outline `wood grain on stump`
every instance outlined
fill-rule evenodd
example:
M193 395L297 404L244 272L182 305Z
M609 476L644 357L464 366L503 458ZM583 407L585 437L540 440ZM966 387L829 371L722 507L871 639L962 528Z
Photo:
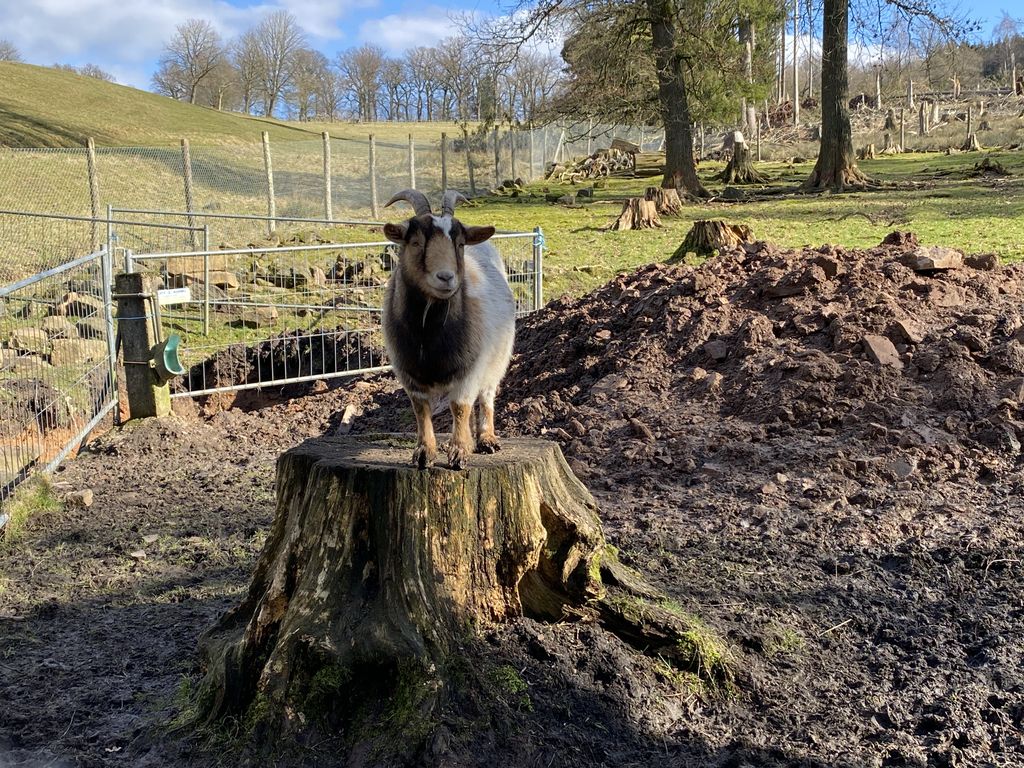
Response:
M662 224L655 201L642 198L629 198L624 203L623 208L618 218L607 228L614 231L625 230L636 230L654 228L660 228Z
M277 513L246 598L202 638L201 649L205 676L200 686L195 720L209 723L228 717L247 723L266 739L315 727L352 734L357 727L377 733L403 726L391 713L396 700L425 717L455 688L467 685L464 673L456 687L451 681L452 655L483 626L525 615L541 620L595 620L635 647L717 683L729 677L723 657L707 653L707 632L669 605L636 574L620 565L604 538L593 498L569 469L556 443L538 440L506 440L500 454L473 456L468 470L416 469L408 465L412 437L375 435L311 440L283 454L277 463Z

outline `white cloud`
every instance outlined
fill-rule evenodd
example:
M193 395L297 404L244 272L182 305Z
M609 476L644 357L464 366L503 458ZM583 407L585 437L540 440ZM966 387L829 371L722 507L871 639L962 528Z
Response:
M420 46L431 46L460 32L457 21L449 16L449 12L440 7L431 7L422 15L394 14L366 21L360 27L358 37L360 42L378 45L390 53L398 53L408 49Z

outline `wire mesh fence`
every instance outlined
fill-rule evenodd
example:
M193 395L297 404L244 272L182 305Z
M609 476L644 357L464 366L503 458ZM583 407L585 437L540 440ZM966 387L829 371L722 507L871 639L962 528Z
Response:
M55 466L82 441L115 404L114 343L109 291L111 264L106 248L0 288L0 434L0 504L8 499L16 486L35 469Z
M651 129L586 124L548 125L531 130L495 130L424 138L406 139L317 139L268 143L268 152L259 140L222 146L94 148L92 164L88 148L0 149L0 209L62 213L66 215L101 218L109 204L121 208L248 213L297 218L312 217L360 219L377 218L379 208L394 191L412 186L434 196L447 186L474 195L496 187L505 179L539 179L551 163L590 154L618 137L657 150L661 134Z

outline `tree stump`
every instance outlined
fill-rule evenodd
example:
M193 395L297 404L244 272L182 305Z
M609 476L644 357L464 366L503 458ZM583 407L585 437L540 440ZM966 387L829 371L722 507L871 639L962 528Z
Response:
M623 230L637 230L662 227L662 225L655 202L644 198L629 198L624 203L622 211L616 221L606 228L614 231Z
M902 148L894 142L891 134L887 132L884 135L884 142L881 154L888 155L898 154L902 152Z
M682 211L683 204L677 189L650 186L645 189L644 200L654 202L657 213L664 215L676 215Z
M732 248L744 243L754 242L753 232L749 226L740 224L730 224L722 220L699 220L694 223L681 244L669 261L675 261L683 259L687 253L694 253L700 255L706 255L716 253L723 248Z
M723 172L717 177L727 184L742 184L765 183L766 178L754 168L749 151L740 132L734 132L732 157Z
M982 147L979 142L976 133L972 132L968 134L968 135L964 143L961 148L962 151L981 151Z
M461 660L459 648L485 626L523 615L551 621L594 620L639 650L718 683L729 681L728 659L708 631L679 612L619 561L605 541L592 496L570 471L556 443L508 439L501 454L475 456L468 470L416 469L407 462L414 440L409 436L365 435L310 440L280 456L277 471L277 512L246 598L203 637L201 651L205 676L199 687L191 725L242 722L255 745L269 748L282 736L302 739L329 732L338 743L384 755L390 749L415 750L437 727L442 709L450 725L450 703L471 688L489 690Z
M876 159L877 154L875 144L869 143L857 151L857 160L863 160Z

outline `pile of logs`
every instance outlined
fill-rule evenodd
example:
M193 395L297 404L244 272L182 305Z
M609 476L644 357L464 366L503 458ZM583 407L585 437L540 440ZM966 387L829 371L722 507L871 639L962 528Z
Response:
M587 157L567 165L557 164L551 164L545 177L548 180L555 180L565 183L576 183L587 179L607 177L616 172L636 170L636 153L613 147L600 149Z

